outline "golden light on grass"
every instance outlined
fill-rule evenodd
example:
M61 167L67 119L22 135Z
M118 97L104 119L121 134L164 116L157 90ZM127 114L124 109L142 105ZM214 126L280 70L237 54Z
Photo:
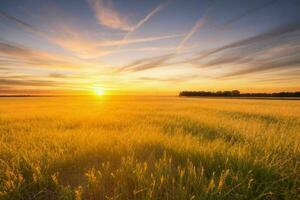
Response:
M28 98L25 102L24 98L0 98L0 199L59 199L66 196L70 199L114 199L121 199L156 200L171 199L175 200L196 199L256 199L299 199L299 187L300 123L300 101L283 101L267 100L183 98L169 97L111 96L109 101L99 101L97 98L77 97L59 98ZM92 91L109 94L110 88L104 88L99 85Z

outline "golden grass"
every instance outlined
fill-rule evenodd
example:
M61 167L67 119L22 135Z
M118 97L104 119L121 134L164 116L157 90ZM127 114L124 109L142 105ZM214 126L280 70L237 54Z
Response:
M296 199L300 197L300 101L217 99L207 99L164 97L110 97L92 98L49 97L45 98L0 98L0 199L135 199L287 199Z

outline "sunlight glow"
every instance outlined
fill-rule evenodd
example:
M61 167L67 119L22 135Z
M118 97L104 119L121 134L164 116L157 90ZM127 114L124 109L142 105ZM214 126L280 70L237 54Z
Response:
M95 94L100 96L104 95L105 91L103 88L94 88L94 90Z

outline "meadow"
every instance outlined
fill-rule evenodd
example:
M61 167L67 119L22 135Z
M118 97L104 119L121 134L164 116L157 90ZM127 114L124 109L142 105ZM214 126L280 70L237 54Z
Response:
M300 101L284 100L211 99L176 97L114 97L104 96L102 97L68 97L0 98L0 199L7 200L81 199L94 200L98 199L143 200L175 200L234 199L300 199Z

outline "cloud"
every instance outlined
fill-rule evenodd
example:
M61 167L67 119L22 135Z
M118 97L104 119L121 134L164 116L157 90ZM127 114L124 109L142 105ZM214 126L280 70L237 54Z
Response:
M299 80L300 74L300 70L292 70L290 69L285 71L281 70L279 73L271 74L273 75L269 77L261 76L256 78L252 80L251 81L251 82L268 83L268 82L270 83L279 82L277 83L288 82L295 81L299 82L300 78Z
M166 4L164 3L163 3L159 5L152 10L142 19L129 31L132 32L133 32L140 28L143 24L144 24L152 17L157 13L164 8Z
M222 24L217 27L223 29L224 29L228 27L238 21L239 21L244 18L256 12L265 8L274 4L278 2L280 0L270 0L261 5L258 5L248 9L239 15L235 17L234 17Z
M197 20L197 21L193 27L187 34L183 35L174 35L177 36L184 36L180 43L175 49L176 51L173 53L155 57L151 58L148 58L135 61L130 64L119 69L116 71L135 71L133 72L139 71L146 70L159 67L162 66L170 59L182 49L184 45L196 31L204 25L205 21L205 19L200 18L202 19ZM127 33L123 39L120 44L121 45L127 40L128 40L129 35L136 30L146 22L154 15L166 6L165 2L161 4L155 8L144 18L130 31Z
M51 27L56 32L47 32L42 30L38 27L36 27L15 17L3 12L5 14L1 15L15 23L20 27L30 32L39 36L73 54L77 57L81 59L91 59L104 56L115 53L121 52L120 50L110 49L109 48L117 47L121 45L137 43L142 43L154 41L171 39L181 37L183 36L180 34L175 34L159 36L137 38L127 39L129 38L124 38L120 40L107 40L109 39L102 40L90 35L84 35L81 30L73 26L69 23L63 20L64 18L54 20ZM52 19L47 19L50 21ZM57 16L53 16L54 18Z
M15 22L18 25L31 31L37 32L41 32L42 31L36 28L36 27L21 20L5 12L0 10L0 17L3 17Z
M123 40L108 40L100 42L99 41L99 46L105 47L110 46L115 46L129 44L140 43L156 41L160 40L171 39L180 37L184 36L181 34L173 34L169 35L160 36L150 37L136 38Z
M29 80L17 79L13 79L9 78L9 79L4 78L0 78L0 84L2 88L2 85L7 86L57 86L57 83L52 81L36 80Z
M244 69L242 69L223 75L222 78L226 78L243 75L255 72L257 73L258 72L267 70L281 68L300 67L300 54L299 54L295 56L286 56L275 60L271 60L259 62L260 61L254 61L248 64L252 64L252 67ZM300 48L297 50L300 51Z
M152 10L142 19L134 26L131 28L123 38L122 41L127 41L131 34L135 32L137 30L148 21L152 17L166 6L166 3L163 3L159 5ZM121 42L118 47L121 47L123 42Z
M234 23L256 12L274 4L278 2L280 0L270 0L261 5L258 5L254 7L248 9L239 15L235 17L234 17L220 25L216 26L215 27L215 28L224 29L228 27ZM194 26L189 33L186 34L186 38L185 36L184 38L178 46L177 49L180 50L188 40L192 37L194 33L196 33L198 29L202 27L206 22L208 17L206 16L208 15L204 15L203 19L200 18L195 24ZM202 56L198 56L201 57L199 58L208 56L211 54L216 52L213 51L208 51L208 53L206 53ZM212 7L212 4L210 4L210 5L206 11L207 14L211 9ZM191 62L193 62L196 60L200 59L198 58L196 58L196 59ZM226 58L229 59L231 58Z
M150 58L143 59L135 61L130 64L119 69L116 71L129 71L133 72L146 70L159 67L164 65L167 61L173 57L183 48L185 43L192 37L197 30L203 26L205 22L205 18L200 18L202 19L197 20L195 24L192 28L188 33L184 35L180 34L181 35L174 35L180 37L184 36L179 45L174 49L176 51L173 53L164 55ZM120 45L126 41L131 33L132 32L136 30L141 26L155 14L165 7L166 4L161 4L158 6L153 10L143 19L129 32L127 33L121 42Z
M254 80L252 81L257 83L258 82L260 83L265 82L269 82L273 84L277 82L277 83L282 84L284 82L288 82L295 81L299 80L299 76L295 77L288 77L276 78L262 79L258 80Z
M11 70L9 68L5 67L0 67L0 71L6 71ZM0 60L0 66L6 66L5 61L6 60Z
M188 40L195 34L197 30L201 28L205 23L205 19L199 19L195 24L191 30L189 31L191 32L188 32L177 47L177 51L180 51Z
M164 3L161 4L156 7L152 10L143 18L134 25L130 25L129 21L125 14L122 14L114 8L112 0L88 0L94 12L94 14L100 24L113 29L117 29L121 30L126 31L128 32L123 39L118 45L128 44L126 42L130 34L134 32L138 29L144 24L152 17L162 9L164 8L166 4Z
M119 49L123 45L140 42L146 42L177 37L178 35L173 35L157 37L146 38L138 39L129 39L130 35L136 31L148 21L157 13L163 9L166 5L166 3L163 3L157 6L152 10L143 18L134 25L130 26L126 15L122 14L115 9L111 0L88 0L93 9L94 13L100 24L111 28L116 29L122 30L127 32L124 37L120 40L110 41L105 41L99 44L101 46L117 46Z
M171 54L167 54L160 56L150 58L142 59L135 61L126 66L123 67L117 70L117 72L127 71L134 72L146 70L163 66L166 62L168 60L174 55L172 52Z
M68 77L64 74L58 73L52 73L48 75L48 77L53 78L66 78Z
M208 6L205 10L203 15L202 16L202 17L197 20L192 28L185 36L179 44L176 51L179 52L183 48L185 44L198 30L204 26L208 19L208 14L211 10L214 7L212 6L216 3L214 1L210 1Z
M85 90L88 88L87 83L82 80L79 79L75 81L74 80L70 81L65 79L73 78L63 75L64 74L53 73L48 76L44 76L40 75L39 76L33 75L16 75L0 76L0 81L1 89L6 88L4 87L19 88L38 88L42 87L47 88L55 88L72 89Z
M300 30L300 23L298 22L292 22L294 23L290 23L283 25L282 25L271 30L245 39L240 40L213 50L207 53L196 58L194 59L200 60L217 53L227 50L235 48L239 48L244 46L248 46L254 44L258 44L261 42L274 39L275 37L279 37L285 34L291 33Z
M113 3L111 0L88 0L94 12L94 14L96 18L100 24L113 29L117 29L125 31L129 31L132 29L128 21L125 16L121 14L114 8Z
M284 69L291 69L300 67L300 23L291 23L289 24L283 25L269 31L232 43L197 56L187 61L192 63L200 68L209 67L221 67L225 71L230 71L229 73L225 73L218 78L231 78L238 76L266 71Z
M172 39L182 37L182 34L177 34L158 36L148 37L136 38L121 40L99 40L91 38L85 38L78 35L75 30L72 35L66 32L62 31L60 36L52 37L49 40L67 50L75 53L79 57L85 59L89 59L94 58L101 57L112 54L121 52L127 50L114 49L110 49L112 48L127 44L143 43L164 40Z
M63 21L64 17L61 17L61 19L56 19L54 25L49 27L56 31L52 32L47 32L38 27L35 26L17 18L7 13L0 11L0 16L4 17L8 19L16 24L25 30L37 35L66 50L71 52L76 53L77 56L82 57L89 54L95 53L96 44L94 40L88 38L81 35L81 31L74 27ZM97 51L97 55L103 55L108 52ZM51 21L51 18L46 20ZM59 12L54 12L57 13ZM56 17L58 16L53 16Z
M146 81L157 81L164 82L179 83L179 82L192 80L199 77L199 75L187 75L183 76L169 77L164 78L158 77L141 77L137 80Z
M0 40L0 57L1 59L0 64L6 66L36 66L40 67L59 68L69 68L67 69L73 68L73 69L78 67L78 65L70 61L65 57L59 56L61 55L52 54L43 51L30 48L20 45L3 41Z

